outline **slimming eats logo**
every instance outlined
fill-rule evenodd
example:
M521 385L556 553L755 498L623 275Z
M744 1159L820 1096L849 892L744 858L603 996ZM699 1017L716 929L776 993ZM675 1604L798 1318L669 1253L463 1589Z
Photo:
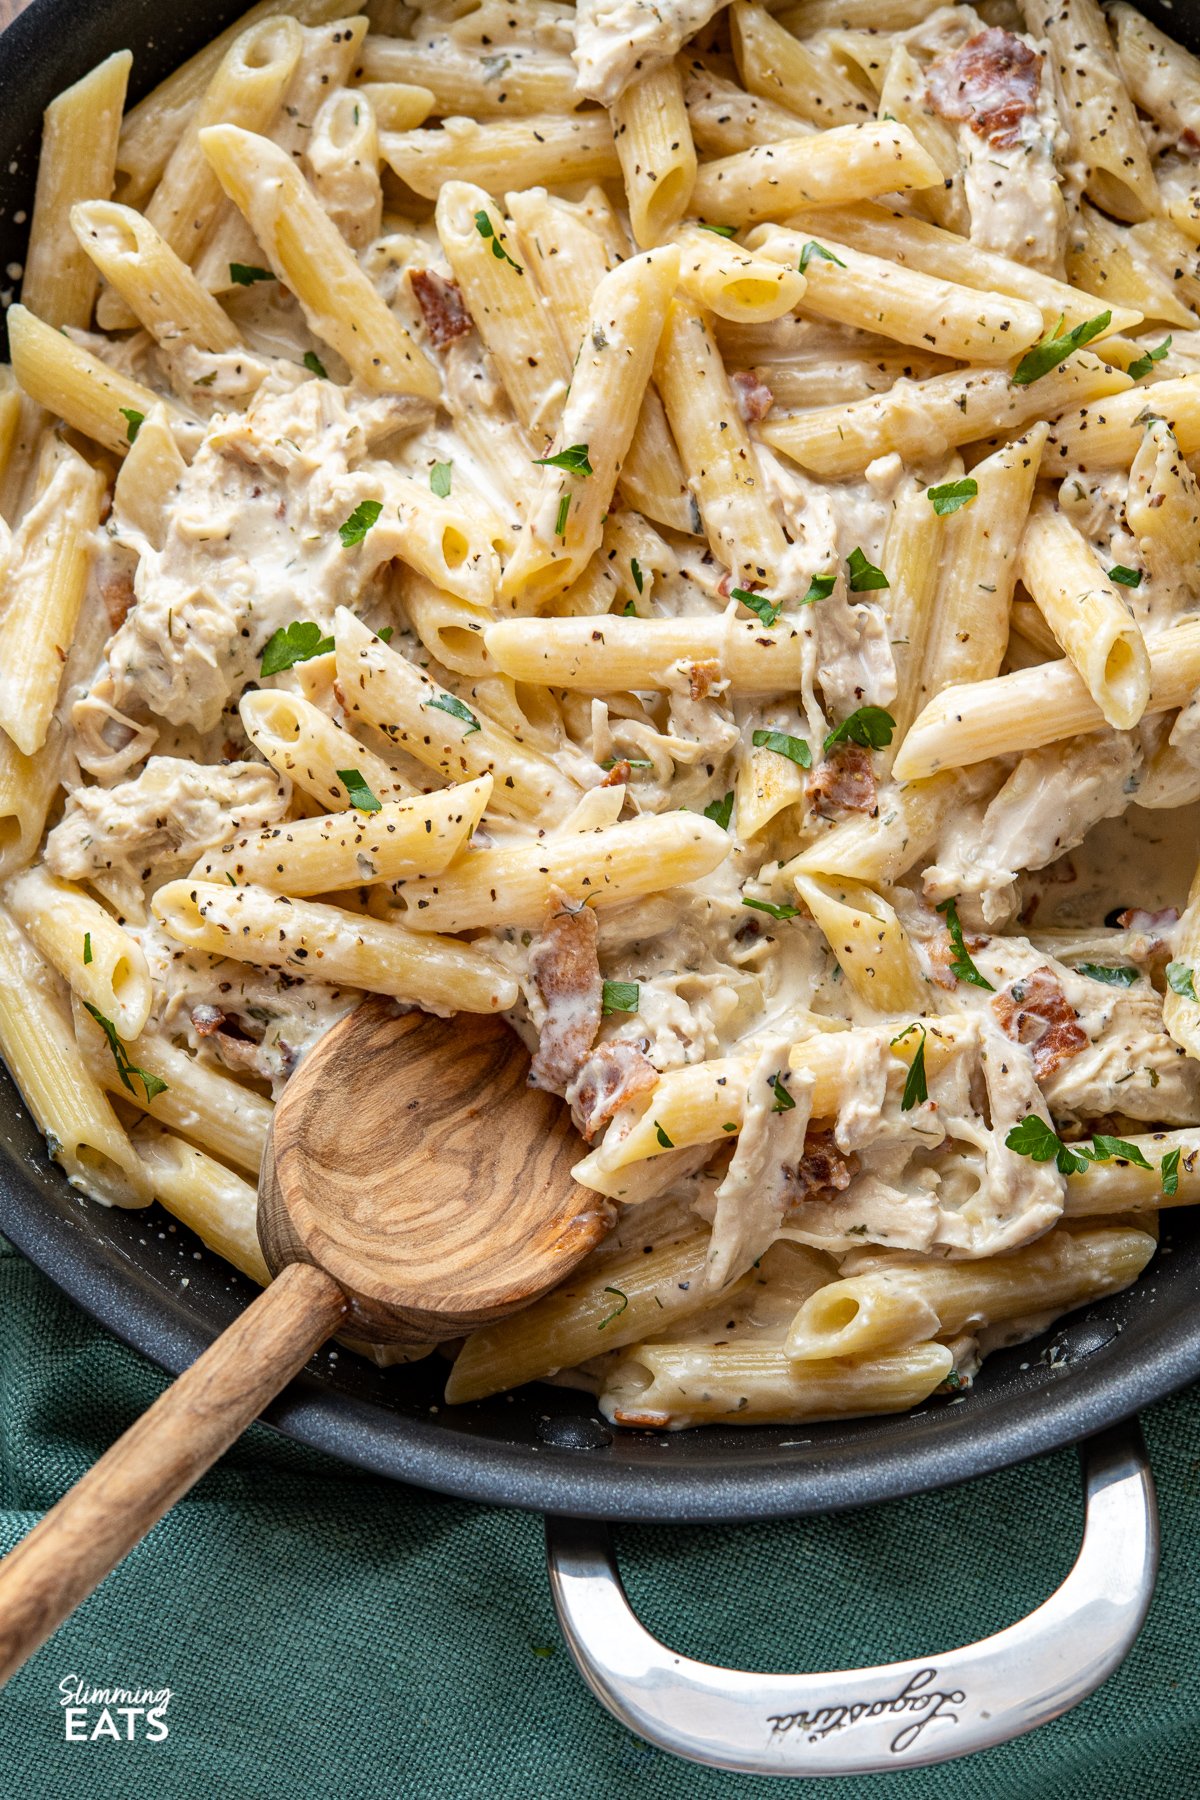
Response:
M173 1692L168 1686L159 1689L91 1686L74 1673L62 1678L58 1684L59 1702L64 1711L64 1736L67 1741L80 1742L102 1740L160 1742L168 1737L169 1729L165 1716Z

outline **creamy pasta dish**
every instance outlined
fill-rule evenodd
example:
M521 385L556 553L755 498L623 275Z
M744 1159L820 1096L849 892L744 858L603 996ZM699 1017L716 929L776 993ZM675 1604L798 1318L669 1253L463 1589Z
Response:
M1158 1210L1200 1199L1200 883L1193 886L1200 785L1200 64L1126 3L892 0L382 0L265 0L128 111L132 56L117 52L49 106L28 252L0 391L0 1051L70 1182L108 1205L162 1203L249 1277L269 1279L255 1235L255 1183L274 1100L307 1050L367 994L441 1014L502 1012L581 1133L576 1179L610 1204L612 1231L563 1286L449 1350L452 1405L544 1378L586 1388L616 1425L654 1429L896 1411L969 1387L983 1357L1134 1281L1155 1251Z

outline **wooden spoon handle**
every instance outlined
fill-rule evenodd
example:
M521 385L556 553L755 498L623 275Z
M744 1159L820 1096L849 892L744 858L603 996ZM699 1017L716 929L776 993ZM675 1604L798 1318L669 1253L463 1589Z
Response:
M309 1263L292 1263L108 1451L0 1563L0 1684L7 1680L225 1450L337 1328L348 1302L334 1279Z

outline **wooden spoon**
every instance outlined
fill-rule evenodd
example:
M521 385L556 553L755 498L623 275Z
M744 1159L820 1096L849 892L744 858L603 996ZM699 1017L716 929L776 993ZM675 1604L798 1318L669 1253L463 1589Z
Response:
M340 1331L361 1342L414 1346L460 1335L528 1304L564 1278L611 1227L611 1207L570 1178L581 1148L565 1108L549 1094L526 1086L528 1059L501 1019L463 1014L445 1022L417 1012L395 1017L387 1003L369 1001L341 1021L306 1057L277 1105L260 1176L257 1231L275 1280L0 1563L0 1683L13 1673L212 1464L330 1336Z

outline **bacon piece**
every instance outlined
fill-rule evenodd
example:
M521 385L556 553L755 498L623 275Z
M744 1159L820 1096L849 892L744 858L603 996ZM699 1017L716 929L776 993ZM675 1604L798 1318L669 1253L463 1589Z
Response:
M132 575L127 568L103 572L99 580L100 597L105 608L112 630L116 631L123 623L134 603L135 598Z
M1156 911L1150 911L1143 909L1126 909L1117 916L1117 924L1124 929L1137 931L1148 934L1153 933L1156 927L1173 924L1178 921L1180 915L1178 909L1170 906Z
M201 1038L208 1038L220 1032L229 1017L222 1009L211 1005L202 1004L194 1007L191 1013L191 1021L194 1029Z
M409 270L409 278L434 347L440 349L468 335L473 328L473 321L463 301L461 291L457 283L442 276L432 269Z
M788 1182L787 1193L789 1204L796 1205L817 1195L845 1191L858 1168L858 1159L852 1154L847 1158L838 1150L832 1132L818 1131L806 1135L803 1154L794 1170L785 1168L784 1172Z
M603 787L612 787L626 783L631 779L631 766L628 760L622 759L614 763L613 767L607 772L599 785Z
M875 779L869 750L850 742L835 746L807 777L806 790L810 803L822 814L840 810L874 813L877 803Z
M586 1060L574 1081L568 1096L577 1128L588 1141L630 1100L654 1088L658 1080L658 1072L636 1045L620 1040L599 1045Z
M696 702L707 698L713 685L721 679L721 668L719 662L711 659L688 665L690 698Z
M935 59L926 71L930 106L945 119L965 123L995 149L1011 148L1020 141L1022 122L1036 110L1041 78L1041 58L1018 37L994 26L976 34L957 50Z
M739 412L744 422L759 422L767 416L774 404L774 396L771 390L753 370L739 370L732 373L730 378Z
M1059 982L1048 966L1040 966L1028 975L1017 978L993 998L991 1007L1003 1031L1012 1039L1032 1049L1034 1077L1040 1081L1052 1075L1062 1063L1085 1048L1089 1041Z
M543 931L530 949L529 967L547 1013L529 1076L532 1084L561 1094L586 1059L601 1022L602 984L597 955L597 920L593 909L554 891Z

